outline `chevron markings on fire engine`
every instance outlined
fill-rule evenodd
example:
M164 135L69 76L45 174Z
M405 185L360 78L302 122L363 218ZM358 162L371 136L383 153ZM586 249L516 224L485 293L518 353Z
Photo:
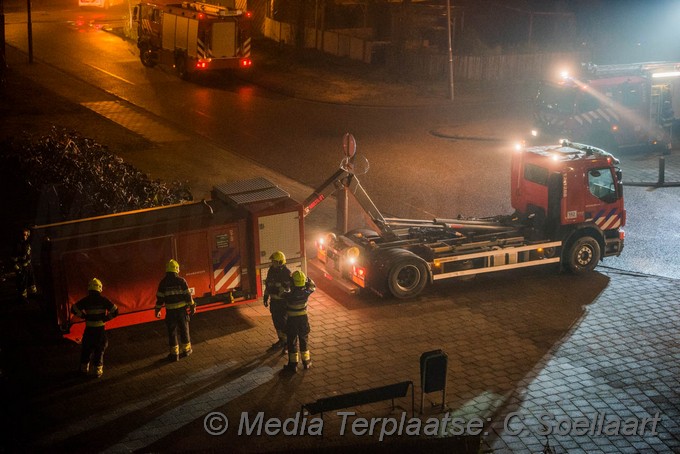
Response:
M110 120L140 135L153 142L159 143L183 141L189 140L189 137L171 129L148 116L127 107L116 101L102 101L100 102L87 102L80 104L85 107Z

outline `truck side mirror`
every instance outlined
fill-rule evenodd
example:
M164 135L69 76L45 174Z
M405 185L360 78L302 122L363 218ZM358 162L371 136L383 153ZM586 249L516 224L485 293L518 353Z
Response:
M133 11L132 18L133 21L139 21L139 6L135 6Z

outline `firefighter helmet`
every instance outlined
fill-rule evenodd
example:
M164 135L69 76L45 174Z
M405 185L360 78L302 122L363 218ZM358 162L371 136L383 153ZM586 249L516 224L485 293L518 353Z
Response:
M102 283L99 279L95 278L94 278L89 281L88 286L88 290L93 291L95 291L101 293L103 289L103 287Z
M167 264L166 267L166 272L180 273L179 272L179 263L173 259L170 259Z
M296 287L304 287L306 284L306 280L307 280L306 276L303 272L298 270L298 271L293 272L292 275L293 282Z
M275 251L270 257L270 259L274 264L279 265L283 265L286 263L286 259L284 253L280 251Z

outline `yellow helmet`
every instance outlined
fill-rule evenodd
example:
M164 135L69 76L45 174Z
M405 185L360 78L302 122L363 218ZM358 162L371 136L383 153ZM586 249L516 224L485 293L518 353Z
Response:
M276 251L270 256L270 260L276 264L280 265L284 265L286 263L286 259L284 253L280 251Z
M169 260L166 266L166 272L180 273L179 272L179 263L173 259Z
M307 277L306 276L303 272L298 270L298 271L293 272L292 275L293 282L296 287L304 287L306 284Z
M89 281L88 286L88 290L92 291L96 291L100 293L102 292L103 287L102 283L99 279L95 278L94 278Z

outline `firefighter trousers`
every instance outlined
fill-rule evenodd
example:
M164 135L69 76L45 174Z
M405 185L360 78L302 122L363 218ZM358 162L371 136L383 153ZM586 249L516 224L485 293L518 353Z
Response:
M86 327L84 333L82 340L81 360L80 364L88 364L92 363L93 366L103 366L104 353L108 345L108 340L105 329L102 325L102 327Z
M181 341L184 351L191 346L189 324L190 317L186 306L176 309L166 309L166 315L165 320L168 331L169 341L169 345L172 350L176 348L179 350L178 340Z
M28 299L29 294L34 295L37 291L35 283L35 279L32 267L29 266L16 271L16 287L20 298L25 301Z
M286 335L287 313L287 306L285 301L281 299L274 299L272 298L270 302L270 310L274 327L277 333L278 338L282 342L286 342Z
M299 341L299 351L301 352L303 361L307 362L310 357L308 343L308 339L310 331L310 327L307 315L303 315L299 316L289 316L287 322L287 342L289 357L289 362L294 363L298 363L298 339Z

